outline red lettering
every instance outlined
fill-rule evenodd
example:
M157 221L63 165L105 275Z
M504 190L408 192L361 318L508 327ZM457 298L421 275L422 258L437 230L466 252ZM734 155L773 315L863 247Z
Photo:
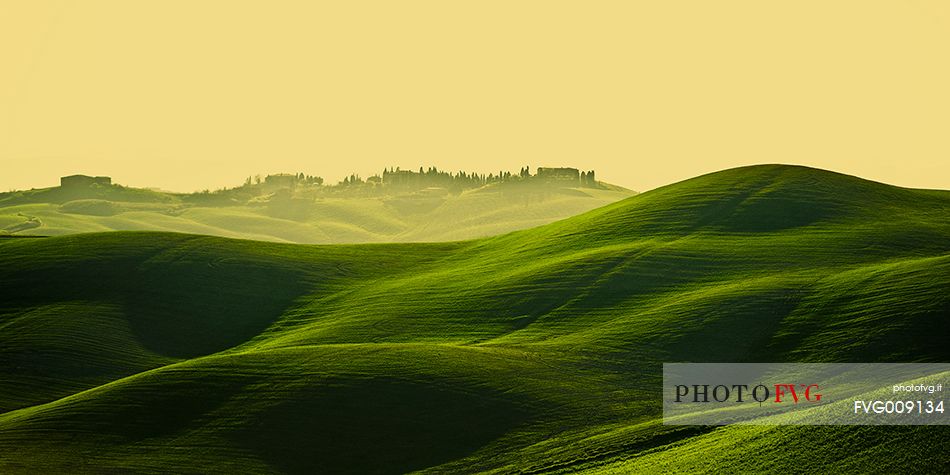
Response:
M782 397L787 393L783 389L787 389L792 396L795 403L799 402L798 401L798 397L795 388L795 384L775 384L775 389L776 393L775 402L778 403L782 403Z

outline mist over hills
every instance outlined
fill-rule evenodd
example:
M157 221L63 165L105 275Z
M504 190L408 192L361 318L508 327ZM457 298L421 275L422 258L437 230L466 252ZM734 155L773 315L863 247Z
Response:
M597 181L593 172L567 168L539 168L532 174L527 166L516 174L502 171L486 174L462 172L450 173L431 167L414 171L391 168L365 179L355 174L334 185L325 184L323 178L302 173L248 177L244 184L233 188L184 194L124 187L111 182L111 177L63 176L61 187L0 193L0 234L33 235L55 235L120 230L145 230L178 232L293 243L336 243L442 241L477 238L537 226L584 212L633 195L629 190Z
M662 362L944 362L950 360L950 191L905 189L806 167L767 165L722 171L660 188L546 225L482 239L455 242L342 245L298 245L171 233L115 232L28 239L0 239L0 456L0 471L91 472L110 470L234 473L577 472L602 473L816 471L876 473L925 472L950 465L948 427L663 426L661 422L660 379Z

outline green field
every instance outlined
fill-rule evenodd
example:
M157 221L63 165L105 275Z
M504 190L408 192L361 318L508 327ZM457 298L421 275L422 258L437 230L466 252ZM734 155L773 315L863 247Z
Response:
M586 212L631 196L634 192L604 183L596 188L569 187L542 183L500 183L467 190L449 190L442 188L401 189L382 191L341 190L337 187L323 187L306 196L289 200L260 189L246 192L242 189L225 190L211 194L178 194L114 186L81 190L65 190L58 187L0 194L0 234L57 236L68 234L113 231L159 231L211 235L223 237L306 244L332 244L386 242L430 242L479 238L537 226Z
M659 188L560 222L470 242L341 245L298 245L171 233L119 232L0 240L0 472L301 472L305 473L498 472L636 472L939 473L950 467L950 428L930 427L662 426L660 386L663 362L948 362L950 353L950 192L900 188L806 167L770 165L727 170Z

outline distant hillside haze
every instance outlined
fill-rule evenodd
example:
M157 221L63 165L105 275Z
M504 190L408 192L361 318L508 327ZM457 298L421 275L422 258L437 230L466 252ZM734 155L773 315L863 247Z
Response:
M633 195L632 191L598 181L593 170L541 167L533 174L528 166L515 173L502 171L488 173L446 172L433 167L408 170L392 167L366 178L353 174L336 184L325 184L322 177L300 173L284 173L248 177L242 185L225 189L185 194L121 186L107 176L63 175L59 187L0 193L0 234L49 236L90 232L142 230L178 232L291 243L355 243L462 240L494 235L541 225L576 215Z

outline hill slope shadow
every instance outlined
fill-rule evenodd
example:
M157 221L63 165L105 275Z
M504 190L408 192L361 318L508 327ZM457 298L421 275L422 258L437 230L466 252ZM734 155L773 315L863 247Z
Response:
M244 342L261 332L301 296L313 288L302 270L279 259L255 253L238 253L239 249L218 249L213 246L219 241L208 241L210 245L202 244L202 238L160 234L146 240L135 240L135 246L122 245L127 233L101 234L95 239L70 239L66 242L53 240L36 247L28 262L5 262L8 272L0 271L5 303L0 313L12 314L57 302L106 302L121 309L118 318L124 318L135 337L146 349L165 356L188 358L217 352Z

